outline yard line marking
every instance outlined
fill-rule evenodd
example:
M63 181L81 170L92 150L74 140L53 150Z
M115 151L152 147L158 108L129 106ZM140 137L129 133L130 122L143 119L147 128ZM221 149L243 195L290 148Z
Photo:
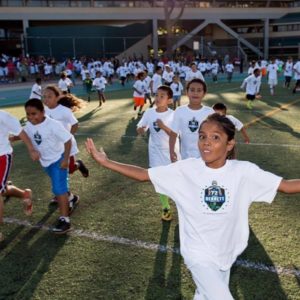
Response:
M108 242L123 245L131 246L148 250L153 250L158 251L164 253L170 252L171 253L180 254L179 248L171 247L153 243L146 242L139 240L131 240L131 239L114 236L107 236L92 232L77 229L69 232L68 235L75 237L82 237L92 239L92 240ZM262 263L257 263L242 259L238 259L234 264L234 265L251 269L273 273L280 275L285 275L299 277L300 279L300 270L287 268L279 266L269 266ZM11 218L5 217L4 220L5 223L14 224L26 227L50 231L50 227L40 224L34 225L27 221Z
M265 114L261 116L256 118L249 122L244 124L244 127L247 128L254 124L263 119L271 116L279 112L281 112L283 111L290 106L291 106L299 102L300 102L300 99L297 99L289 103L282 105L279 107L273 110L272 110Z
M252 143L246 144L242 142L238 142L236 143L242 145L261 146L282 147L291 147L300 148L300 144L284 144L266 143ZM112 135L109 135L92 133L86 132L88 133L77 133L74 135L78 136L82 136L101 137L108 137L112 138ZM114 141L116 141L116 139L126 138L131 139L140 139L141 137L137 135L138 136L128 135L123 135L119 136L114 136L115 140L111 140Z

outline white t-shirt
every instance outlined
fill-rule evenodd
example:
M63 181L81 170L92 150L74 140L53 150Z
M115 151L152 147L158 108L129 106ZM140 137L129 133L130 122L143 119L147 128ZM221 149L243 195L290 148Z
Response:
M159 88L162 84L162 79L161 75L160 75L156 73L153 76L151 82L152 80L152 91L154 94L157 92L158 86Z
M292 77L293 69L293 62L291 62L287 61L284 66L284 76Z
M228 160L224 166L218 169L208 168L201 159L188 159L165 166L149 169L149 175L157 193L167 195L176 203L179 219L181 253L188 267L192 267L195 263L212 263L216 265L222 270L228 270L247 246L249 235L248 210L252 202L263 202L272 203L282 178L271 173L264 171L254 164L246 161Z
M252 95L256 95L259 91L261 83L261 77L255 77L255 75L251 75L244 79L244 80L241 86L241 88L244 88L246 85L246 94Z
M188 105L178 107L175 111L174 118L171 127L172 131L176 133L180 136L180 142L181 140L180 149L182 159L190 158L192 157L196 158L200 157L200 153L198 147L198 140L199 136L198 131L201 124L209 115L214 113L214 110L212 108L205 106L198 110L193 110L188 107Z
M232 73L234 71L234 67L233 64L226 64L225 66L226 72Z
M133 93L133 97L136 97L143 98L145 94L147 91L147 85L145 81L137 80L136 80L133 86L134 90L135 89Z
M297 63L295 63L293 67L294 73L294 78L295 80L299 80L300 78L300 61L297 61Z
M150 88L151 77L150 76L146 76L148 77L144 78L144 80L143 80L146 86L146 93L151 93Z
M41 101L42 97L42 88L39 84L35 83L32 87L30 97L31 100L33 98L40 99Z
M22 128L18 120L7 112L0 110L0 156L7 154L11 154L13 151L9 139L9 135L11 134L17 136L22 132Z
M231 115L226 115L226 116L234 125L236 130L239 131L243 128L243 124L240 120L235 117Z
M176 83L174 82L170 85L170 89L171 88L173 92L173 96L181 96L182 94L183 89L184 91L183 84L182 86L181 82Z
M190 71L186 73L185 81L186 80L188 82L192 80L198 78L196 79L201 79L202 81L206 81L205 80L201 72L198 70L195 72L194 73L191 69Z
M275 64L270 63L272 64L269 64L267 68L268 74L268 78L271 79L277 79L277 74L278 68L277 64L273 63Z
M171 70L170 72L164 71L162 77L163 78L165 82L170 84L172 82L174 75L174 74Z
M94 87L98 90L104 90L105 88L105 86L107 83L106 79L102 76L100 77L98 77L93 80L93 84L91 85L96 86Z
M69 86L71 86L72 82L69 78L65 78L64 80L62 79L59 80L58 85L59 89L64 92L68 91Z
M59 105L52 109L51 109L46 106L45 107L45 112L47 116L55 120L60 122L68 132L70 132L72 126L78 123L78 121L70 109L64 106L59 104ZM75 155L80 152L79 151L77 146L77 142L72 134L72 146L70 154L71 156Z
M150 109L146 110L142 118L137 125L137 127L146 127L150 132L148 147L149 161L149 166L153 167L171 164L170 158L169 145L169 135L162 129L158 127L156 122L159 118L169 129L173 120L174 114L173 110L169 109L165 112L157 112L155 107ZM180 160L179 149L179 141L175 146L175 150Z
M72 135L64 128L62 124L57 121L46 116L45 120L41 124L34 125L29 122L28 121L24 129L31 140L34 147L40 154L40 162L43 167L47 167L53 163L59 160L64 152L64 144L72 138Z

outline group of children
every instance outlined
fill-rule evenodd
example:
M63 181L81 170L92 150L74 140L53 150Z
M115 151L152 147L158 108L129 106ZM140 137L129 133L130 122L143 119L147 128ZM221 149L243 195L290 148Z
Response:
M235 117L226 115L226 106L219 102L211 108L203 105L202 101L208 90L203 80L196 78L189 81L186 86L186 91L189 101L188 105L179 106L174 112L168 106L173 100L173 91L170 86L164 85L157 86L155 93L155 107L148 108L137 125L137 131L140 135L150 130L149 147L149 169L123 164L110 160L104 152L97 150L92 139L86 140L86 149L97 163L107 168L139 181L151 181L159 195L162 206L162 219L169 222L172 218L169 197L175 202L178 211L180 234L181 253L197 287L194 299L233 299L229 289L230 268L238 256L246 248L249 235L248 210L251 203L261 201L272 203L277 191L288 193L300 193L300 180L285 180L278 176L262 170L253 163L235 160L235 130L241 130L245 143L249 143L249 138L242 124ZM47 109L39 99L30 99L24 104L28 122L23 129L17 126L14 128L6 127L13 122L3 121L0 132L5 138L5 151L1 153L0 159L4 159L9 164L11 153L9 142L9 133L18 136L24 140L33 159L39 159L44 169L51 179L52 190L59 205L60 215L57 225L52 230L56 233L65 233L70 230L70 213L79 200L70 191L68 185L68 171L79 169L86 178L89 174L88 170L81 161L70 158L78 152L73 135L77 128L76 120L72 117L70 108L81 107L83 103L71 95L62 95L55 87L49 86L44 90L44 101ZM18 196L24 200L26 213L31 213L32 205L31 190L19 190ZM4 172L1 162L1 194L9 193L10 189L7 180L9 170ZM141 95L142 82L135 86L138 99ZM153 83L149 91L154 92ZM4 213L1 205L0 212Z
M98 164L126 176L139 181L150 181L159 195L163 208L163 220L171 220L169 197L175 202L177 208L179 221L180 250L186 264L191 273L196 286L194 300L206 299L213 300L233 300L229 287L230 271L234 262L247 246L249 235L249 226L248 215L250 205L254 202L264 202L271 203L275 198L277 191L289 194L300 193L300 179L286 180L281 177L263 170L253 163L235 160L235 130L240 126L233 117L226 115L226 107L222 104L216 104L213 109L202 105L202 100L206 92L206 85L201 79L195 79L187 84L187 94L189 98L189 104L179 108L174 112L167 107L172 98L172 90L166 86L158 87L155 99L156 107L147 110L137 126L138 133L143 134L148 128L150 132L149 147L149 169L117 162L109 159L104 151L97 149L92 139L88 138L86 142L86 150ZM249 137L244 133L245 142L249 143ZM182 144L178 147L178 135Z

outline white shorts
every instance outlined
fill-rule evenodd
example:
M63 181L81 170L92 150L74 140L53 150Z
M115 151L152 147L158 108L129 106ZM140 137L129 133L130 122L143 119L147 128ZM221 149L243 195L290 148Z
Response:
M268 84L271 86L276 86L278 83L277 79L268 79Z
M197 287L193 300L234 300L230 292L229 287L230 269L226 271L219 270L216 266L212 265L206 265L196 264L190 268L192 275L194 281Z

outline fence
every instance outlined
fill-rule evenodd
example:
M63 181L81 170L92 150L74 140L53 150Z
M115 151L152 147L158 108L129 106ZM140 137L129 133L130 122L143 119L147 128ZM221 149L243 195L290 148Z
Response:
M25 53L35 56L42 55L46 57L54 57L58 59L64 59L68 57L78 57L82 56L99 57L105 57L109 58L118 55L145 37L101 37L97 36L81 37L61 37L53 36L49 37L35 36L36 37L28 36L24 37L24 41L23 45Z

